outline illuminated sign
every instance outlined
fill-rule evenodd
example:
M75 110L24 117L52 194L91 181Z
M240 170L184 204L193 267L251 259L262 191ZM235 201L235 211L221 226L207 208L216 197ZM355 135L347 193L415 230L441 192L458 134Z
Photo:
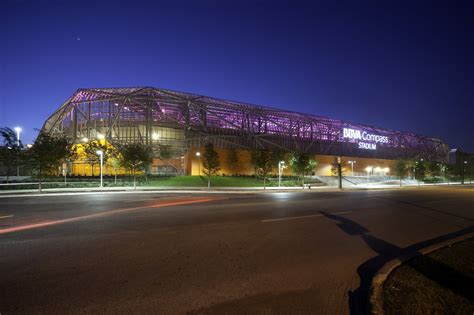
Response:
M385 136L374 134L367 133L366 131L362 131L355 129L343 128L343 138L353 139L356 140L360 140L358 143L358 148L361 149L376 150L377 146L377 143L389 143L389 137Z

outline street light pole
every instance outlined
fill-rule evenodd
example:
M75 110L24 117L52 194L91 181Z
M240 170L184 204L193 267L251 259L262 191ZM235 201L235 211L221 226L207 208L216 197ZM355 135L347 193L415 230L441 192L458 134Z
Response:
M99 155L100 159L100 188L104 187L103 186L103 151L99 150L98 150L95 152Z
M462 173L461 184L464 185L465 183L465 165L467 164L467 160L463 160L462 169Z
M367 174L367 183L369 183L369 173L372 171L373 167L371 166L367 166L365 170L366 170Z
M469 168L468 166L469 174L469 183L472 184L472 163L473 165L472 160L472 156L471 156L468 163L469 163Z
M23 130L19 127L15 127L15 130L17 134L17 176L20 176L20 166L19 159L20 141L20 132Z
M279 175L279 182L278 180L279 185L278 183L279 189L281 186L281 178L282 174L283 166L285 163L284 161L279 161L278 165Z
M351 164L351 176L354 176L354 168L353 164L357 162L355 161L348 161L349 164Z
M200 152L196 152L196 156L198 157L198 176L202 175L201 174L200 167L201 169L201 154Z

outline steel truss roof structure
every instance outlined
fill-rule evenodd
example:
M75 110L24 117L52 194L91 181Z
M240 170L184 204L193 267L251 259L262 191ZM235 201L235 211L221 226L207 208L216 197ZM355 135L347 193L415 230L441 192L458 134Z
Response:
M412 158L418 156L435 159L445 159L448 151L448 146L440 140L422 136L336 120L322 117L192 94L151 87L137 87L133 88L113 88L79 89L55 112L46 121L42 130L48 132L59 132L67 134L74 142L80 142L82 138L95 139L99 134L114 143L141 142L145 144L153 144L153 129L159 127L165 127L180 131L181 136L172 142L174 146L184 149L201 146L206 142L212 141L217 147L230 147L251 149L264 148L271 150L300 151L313 154L364 157L389 158ZM357 140L345 138L343 134L343 128L349 128L388 137L387 143L377 143L376 150L359 149Z

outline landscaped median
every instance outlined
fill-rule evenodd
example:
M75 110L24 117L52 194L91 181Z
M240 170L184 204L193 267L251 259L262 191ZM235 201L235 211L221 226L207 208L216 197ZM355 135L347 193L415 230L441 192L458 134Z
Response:
M184 187L207 188L207 178L203 176L149 176L146 180L142 177L137 183L137 187ZM62 177L50 177L42 182L43 188L90 188L97 187L100 182L100 178L88 177L75 177L67 178L66 183ZM213 176L211 180L211 188L228 187L263 187L263 179L247 176ZM21 182L0 185L0 190L8 190L33 189L38 187L36 179L29 179ZM112 187L121 188L134 186L132 180L128 177L120 177L117 181L112 177L104 177L104 187ZM301 181L296 178L288 178L286 177L281 180L281 187L302 187ZM279 184L277 179L271 179L266 181L266 187L278 187ZM324 185L316 179L306 179L305 183L311 183L312 186Z
M382 297L383 301L383 310L385 314L474 314L474 238L471 238L434 251L428 254L417 256L405 262L391 272L383 285Z

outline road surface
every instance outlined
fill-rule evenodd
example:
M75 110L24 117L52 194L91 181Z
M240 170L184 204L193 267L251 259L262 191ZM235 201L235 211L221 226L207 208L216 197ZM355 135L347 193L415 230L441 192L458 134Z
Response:
M304 313L333 314L365 313L368 288L373 273L388 260L408 250L415 250L439 241L474 230L474 188L460 187L405 188L400 190L275 192L244 194L189 194L119 193L55 196L0 198L0 314L85 314L90 313L181 314Z

